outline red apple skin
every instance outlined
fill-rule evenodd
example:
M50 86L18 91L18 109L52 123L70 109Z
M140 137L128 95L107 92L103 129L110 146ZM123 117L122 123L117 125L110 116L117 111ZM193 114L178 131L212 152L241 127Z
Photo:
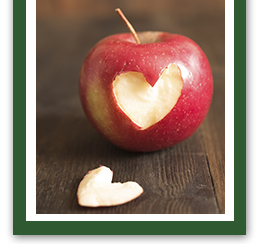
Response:
M213 92L213 80L210 65L204 53L198 45L190 39L181 35L161 32L157 32L156 43L136 44L132 35L127 33L118 34L107 37L100 41L90 50L83 63L80 74L79 87L81 102L84 110L88 118L94 127L109 141L124 150L145 152L160 150L174 145L184 140L192 135L203 121L209 109L211 103ZM180 68L183 81L183 87L179 98L176 104L170 112L161 120L147 129L143 130L137 125L130 120L117 104L116 99L113 93L113 82L116 76L124 72L133 71L141 72L152 87L155 84L162 72L170 63L175 64Z

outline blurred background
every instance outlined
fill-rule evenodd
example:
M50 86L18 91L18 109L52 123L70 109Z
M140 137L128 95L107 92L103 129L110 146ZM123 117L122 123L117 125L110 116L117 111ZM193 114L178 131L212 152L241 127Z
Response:
M46 22L51 23L51 27L48 33L43 32L36 41L39 41L49 33L47 40L51 41L51 31L64 30L60 33L55 34L64 35L67 39L63 41L72 46L86 41L93 44L101 38L115 33L128 31L125 25L119 18L114 10L119 7L130 21L137 31L145 31L150 30L161 31L165 31L182 34L194 39L202 46L205 51L210 49L206 45L217 47L216 41L224 42L224 14L225 0L219 0L147 0L37 0L37 19L38 23L37 27ZM215 50L218 55L222 54L222 50Z

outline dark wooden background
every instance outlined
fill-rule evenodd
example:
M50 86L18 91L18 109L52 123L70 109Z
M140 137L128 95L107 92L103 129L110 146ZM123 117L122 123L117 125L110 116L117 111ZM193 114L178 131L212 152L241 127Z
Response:
M37 139L37 214L171 214L225 214L225 111L225 45L224 26L225 22L224 1L190 0L131 0L123 1L109 0L37 0ZM148 153L134 153L121 150L112 145L100 136L92 127L83 113L78 94L78 80L80 68L86 54L95 43L105 36L121 32L128 32L127 28L114 10L118 7L122 9L137 31L153 30L177 33L188 36L199 44L207 55L211 64L214 80L214 92L213 101L209 112L204 122L194 135L185 141L171 148L156 152ZM124 205L104 208L86 208L78 205L76 195L78 185L84 175L90 170L101 165L109 166L114 171L114 181L122 182L132 180L138 182L144 189L144 193L137 199Z

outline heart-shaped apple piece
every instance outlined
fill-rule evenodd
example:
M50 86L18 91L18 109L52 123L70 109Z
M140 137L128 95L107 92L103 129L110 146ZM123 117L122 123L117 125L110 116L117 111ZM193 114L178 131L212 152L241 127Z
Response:
M143 130L151 126L161 120L172 110L181 94L181 91L183 87L183 81L181 76L181 72L177 65L173 64L169 64L167 68L164 69L156 84L152 87L146 80L143 74L139 72L126 72L121 74L116 77L113 83L113 92L117 101L117 104L128 117Z
M79 205L87 207L91 207L110 206L120 205L130 201L140 196L143 192L143 188L137 183L131 181L123 183L112 183L113 172L109 168L104 166L101 166L98 168L90 171L86 174L81 182L80 182L77 193L78 201Z

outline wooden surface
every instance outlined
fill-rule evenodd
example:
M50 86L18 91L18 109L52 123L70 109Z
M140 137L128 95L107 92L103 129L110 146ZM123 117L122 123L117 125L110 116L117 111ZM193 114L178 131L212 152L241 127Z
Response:
M122 1L121 6L115 5L116 1L105 1L106 5L101 8L100 1L96 1L99 5L94 7L94 1L85 1L89 8L86 15L82 14L82 10L75 7L59 8L60 1L53 1L56 5L51 7L38 0L37 5L37 126L37 195L36 210L38 214L189 214L225 214L225 115L224 44L224 1L160 1L159 9L145 7L149 1L132 1L130 6L127 1ZM78 95L78 80L80 68L86 54L97 41L106 36L120 32L127 32L126 27L113 10L120 6L137 31L151 30L164 31L185 35L196 41L203 48L211 64L214 80L214 95L210 110L204 122L194 135L185 141L173 147L161 151L149 153L134 153L121 150L112 145L100 136L89 123L83 112ZM120 206L101 208L85 208L78 205L76 195L78 184L87 171L97 167L101 164L110 167L114 173L113 182L118 181L122 182L132 180L138 182L144 189L144 193L136 200ZM91 14L91 9L95 9L95 14ZM68 14L70 9L73 14ZM214 6L211 2L217 2Z

